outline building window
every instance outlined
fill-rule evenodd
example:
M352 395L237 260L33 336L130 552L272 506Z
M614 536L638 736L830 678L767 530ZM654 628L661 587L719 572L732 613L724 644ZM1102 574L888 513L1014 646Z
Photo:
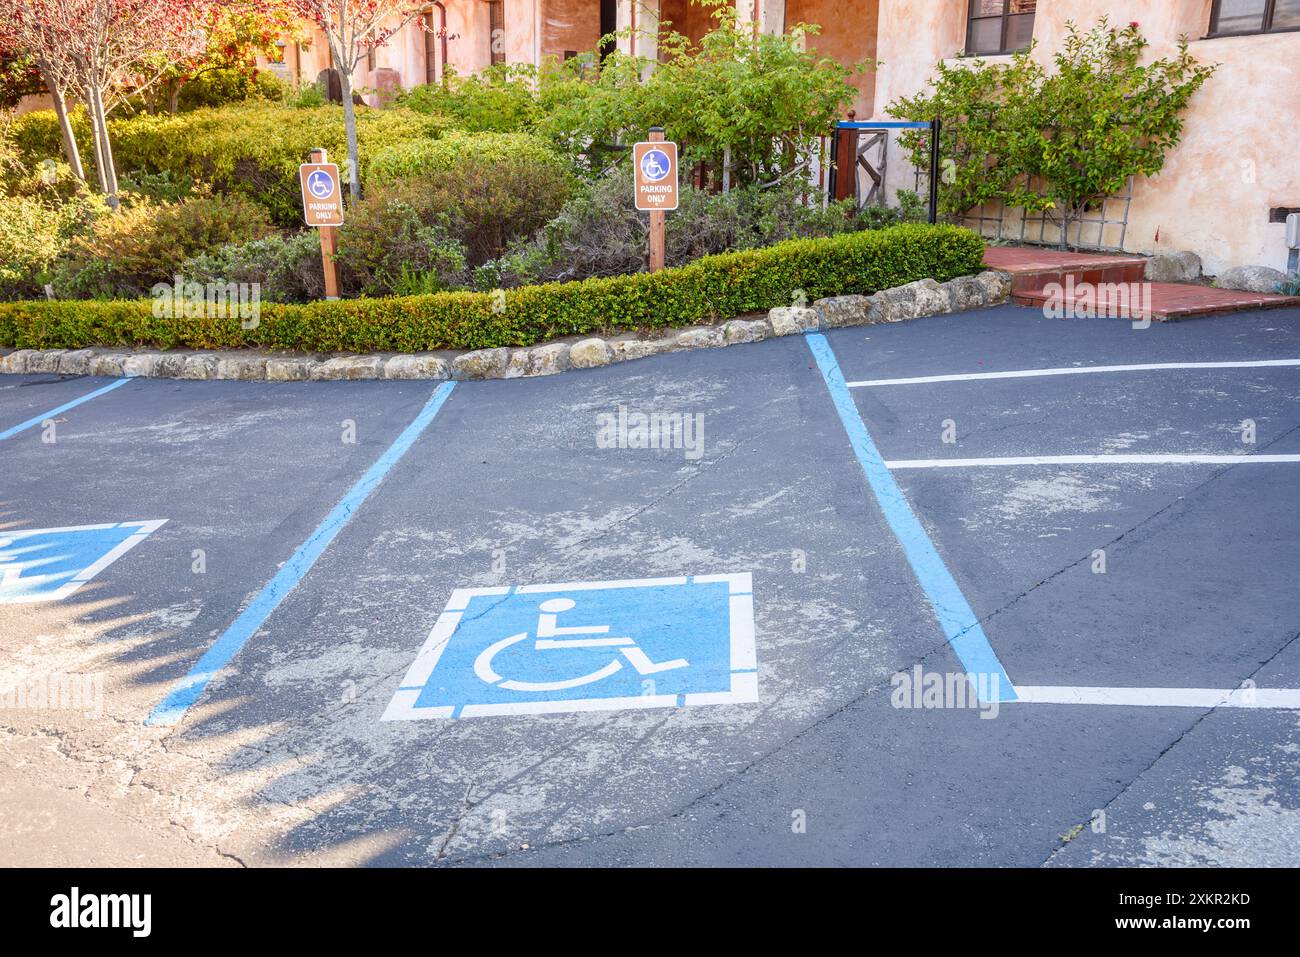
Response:
M505 63L506 59L505 48L504 13L504 0L488 0L489 12L490 63L494 65Z
M1017 52L1029 48L1032 38L1036 0L970 0L966 52L973 55L993 55Z
M1210 36L1234 35L1300 30L1300 0L1215 0L1211 14Z

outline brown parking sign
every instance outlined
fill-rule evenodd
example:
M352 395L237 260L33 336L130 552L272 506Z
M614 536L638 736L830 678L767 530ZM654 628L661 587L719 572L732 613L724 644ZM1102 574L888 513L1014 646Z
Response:
M678 160L676 143L662 140L635 143L633 153L635 177L635 209L646 211L667 211L676 210L678 206Z
M300 167L300 176L305 222L308 227L327 227L343 225L343 208L339 172L336 164L322 163L304 163Z

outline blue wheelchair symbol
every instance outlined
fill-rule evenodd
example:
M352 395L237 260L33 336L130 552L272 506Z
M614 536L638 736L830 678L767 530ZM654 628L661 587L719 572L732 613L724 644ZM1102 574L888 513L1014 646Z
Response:
M396 720L754 702L758 699L750 575L734 575L456 590L384 713L384 720Z
M56 601L66 598L163 524L164 520L0 532L0 604Z
M307 181L308 190L312 196L318 199L325 199L333 194L335 186L333 177L326 170L316 170L309 175Z
M657 149L650 149L643 155L640 164L642 173L647 180L654 182L662 179L670 173L670 159L664 151Z

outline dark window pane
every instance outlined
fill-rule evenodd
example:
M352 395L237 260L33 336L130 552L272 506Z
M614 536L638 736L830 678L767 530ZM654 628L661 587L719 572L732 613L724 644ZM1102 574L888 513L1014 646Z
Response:
M971 20L968 34L967 53L996 53L1001 52L1002 17Z
M1271 28L1275 30L1295 29L1300 27L1300 0L1276 0L1273 19Z
M1007 50L1012 51L1022 50L1028 47L1032 39L1034 16L1032 13L1023 15L1010 16L1008 20L1007 37Z
M1215 31L1221 33L1257 32L1262 29L1264 15L1267 5L1267 0L1219 0L1218 16Z

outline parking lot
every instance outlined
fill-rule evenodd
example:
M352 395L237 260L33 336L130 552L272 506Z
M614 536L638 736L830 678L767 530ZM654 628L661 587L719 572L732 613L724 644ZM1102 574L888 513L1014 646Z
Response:
M1034 309L1003 308L689 352L545 378L494 381L269 383L0 376L0 570L0 672L5 690L73 676L90 694L75 707L6 706L0 718L16 774L0 791L0 840L15 863L703 864L1074 865L1125 864L1300 864L1300 509L1300 311L1280 309L1136 329L1123 320L1050 320Z

